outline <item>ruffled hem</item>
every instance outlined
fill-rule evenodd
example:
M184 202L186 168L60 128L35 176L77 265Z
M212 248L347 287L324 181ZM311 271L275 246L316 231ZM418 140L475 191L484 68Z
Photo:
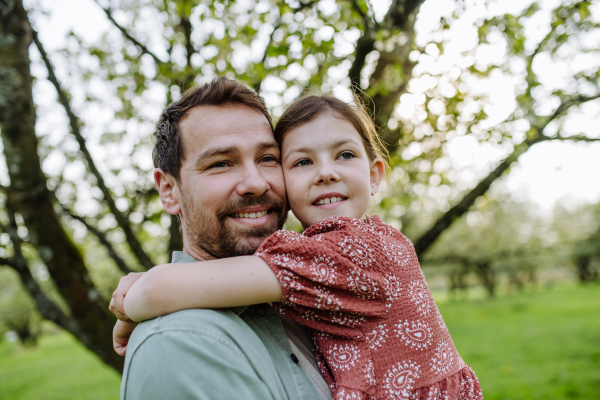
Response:
M410 391L399 391L388 396L378 397L369 396L365 393L359 390L343 387L336 387L333 391L333 399L336 400L483 400L483 396L479 382L473 370L467 364L463 368L453 375L434 384Z
M473 370L467 364L463 368L453 375L434 384L414 390L406 400L482 400L484 400L479 381Z

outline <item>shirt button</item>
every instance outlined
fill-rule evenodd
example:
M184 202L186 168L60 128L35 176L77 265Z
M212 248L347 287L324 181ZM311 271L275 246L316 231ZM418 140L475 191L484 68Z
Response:
M299 361L296 355L292 353L291 356L292 361L297 364L299 363Z

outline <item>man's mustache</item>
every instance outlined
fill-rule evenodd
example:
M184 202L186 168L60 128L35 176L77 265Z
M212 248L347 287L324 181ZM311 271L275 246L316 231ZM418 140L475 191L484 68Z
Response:
M286 205L283 200L270 194L265 193L257 197L249 195L246 195L226 205L220 210L217 213L217 217L219 221L222 221L234 212L248 208L257 207L267 207L276 214L281 214L286 209Z

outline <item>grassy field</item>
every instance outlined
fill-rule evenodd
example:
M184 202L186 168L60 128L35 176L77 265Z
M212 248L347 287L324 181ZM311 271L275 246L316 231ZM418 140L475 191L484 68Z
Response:
M477 372L486 400L536 399L600 399L600 285L557 289L547 293L524 294L489 300L465 301L438 305L461 356Z
M543 293L522 294L490 300L482 299L440 303L439 307L461 355L472 367L479 377L486 399L518 400L533 399L600 399L600 285L559 288ZM43 337L37 349L23 349L15 343L0 342L0 400L29 400L72 399L85 400L118 399L119 376L66 334Z
M16 343L0 342L0 400L119 400L120 375L103 363L68 334L44 335L40 340L38 347L34 349L21 347Z

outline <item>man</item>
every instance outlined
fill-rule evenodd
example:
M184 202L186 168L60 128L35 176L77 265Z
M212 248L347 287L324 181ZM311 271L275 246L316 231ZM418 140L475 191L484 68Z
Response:
M183 252L174 252L173 262L188 262L252 254L263 240L283 225L287 212L285 188L279 160L279 149L272 135L272 121L262 99L251 90L232 80L220 78L208 84L185 93L182 98L165 109L157 126L154 152L155 180L162 203L168 213L179 216L183 237ZM218 310L185 310L138 324L128 343L121 392L122 400L145 399L291 399L331 399L330 392L318 371L315 359L311 352L312 344L300 326L276 314L266 305Z

